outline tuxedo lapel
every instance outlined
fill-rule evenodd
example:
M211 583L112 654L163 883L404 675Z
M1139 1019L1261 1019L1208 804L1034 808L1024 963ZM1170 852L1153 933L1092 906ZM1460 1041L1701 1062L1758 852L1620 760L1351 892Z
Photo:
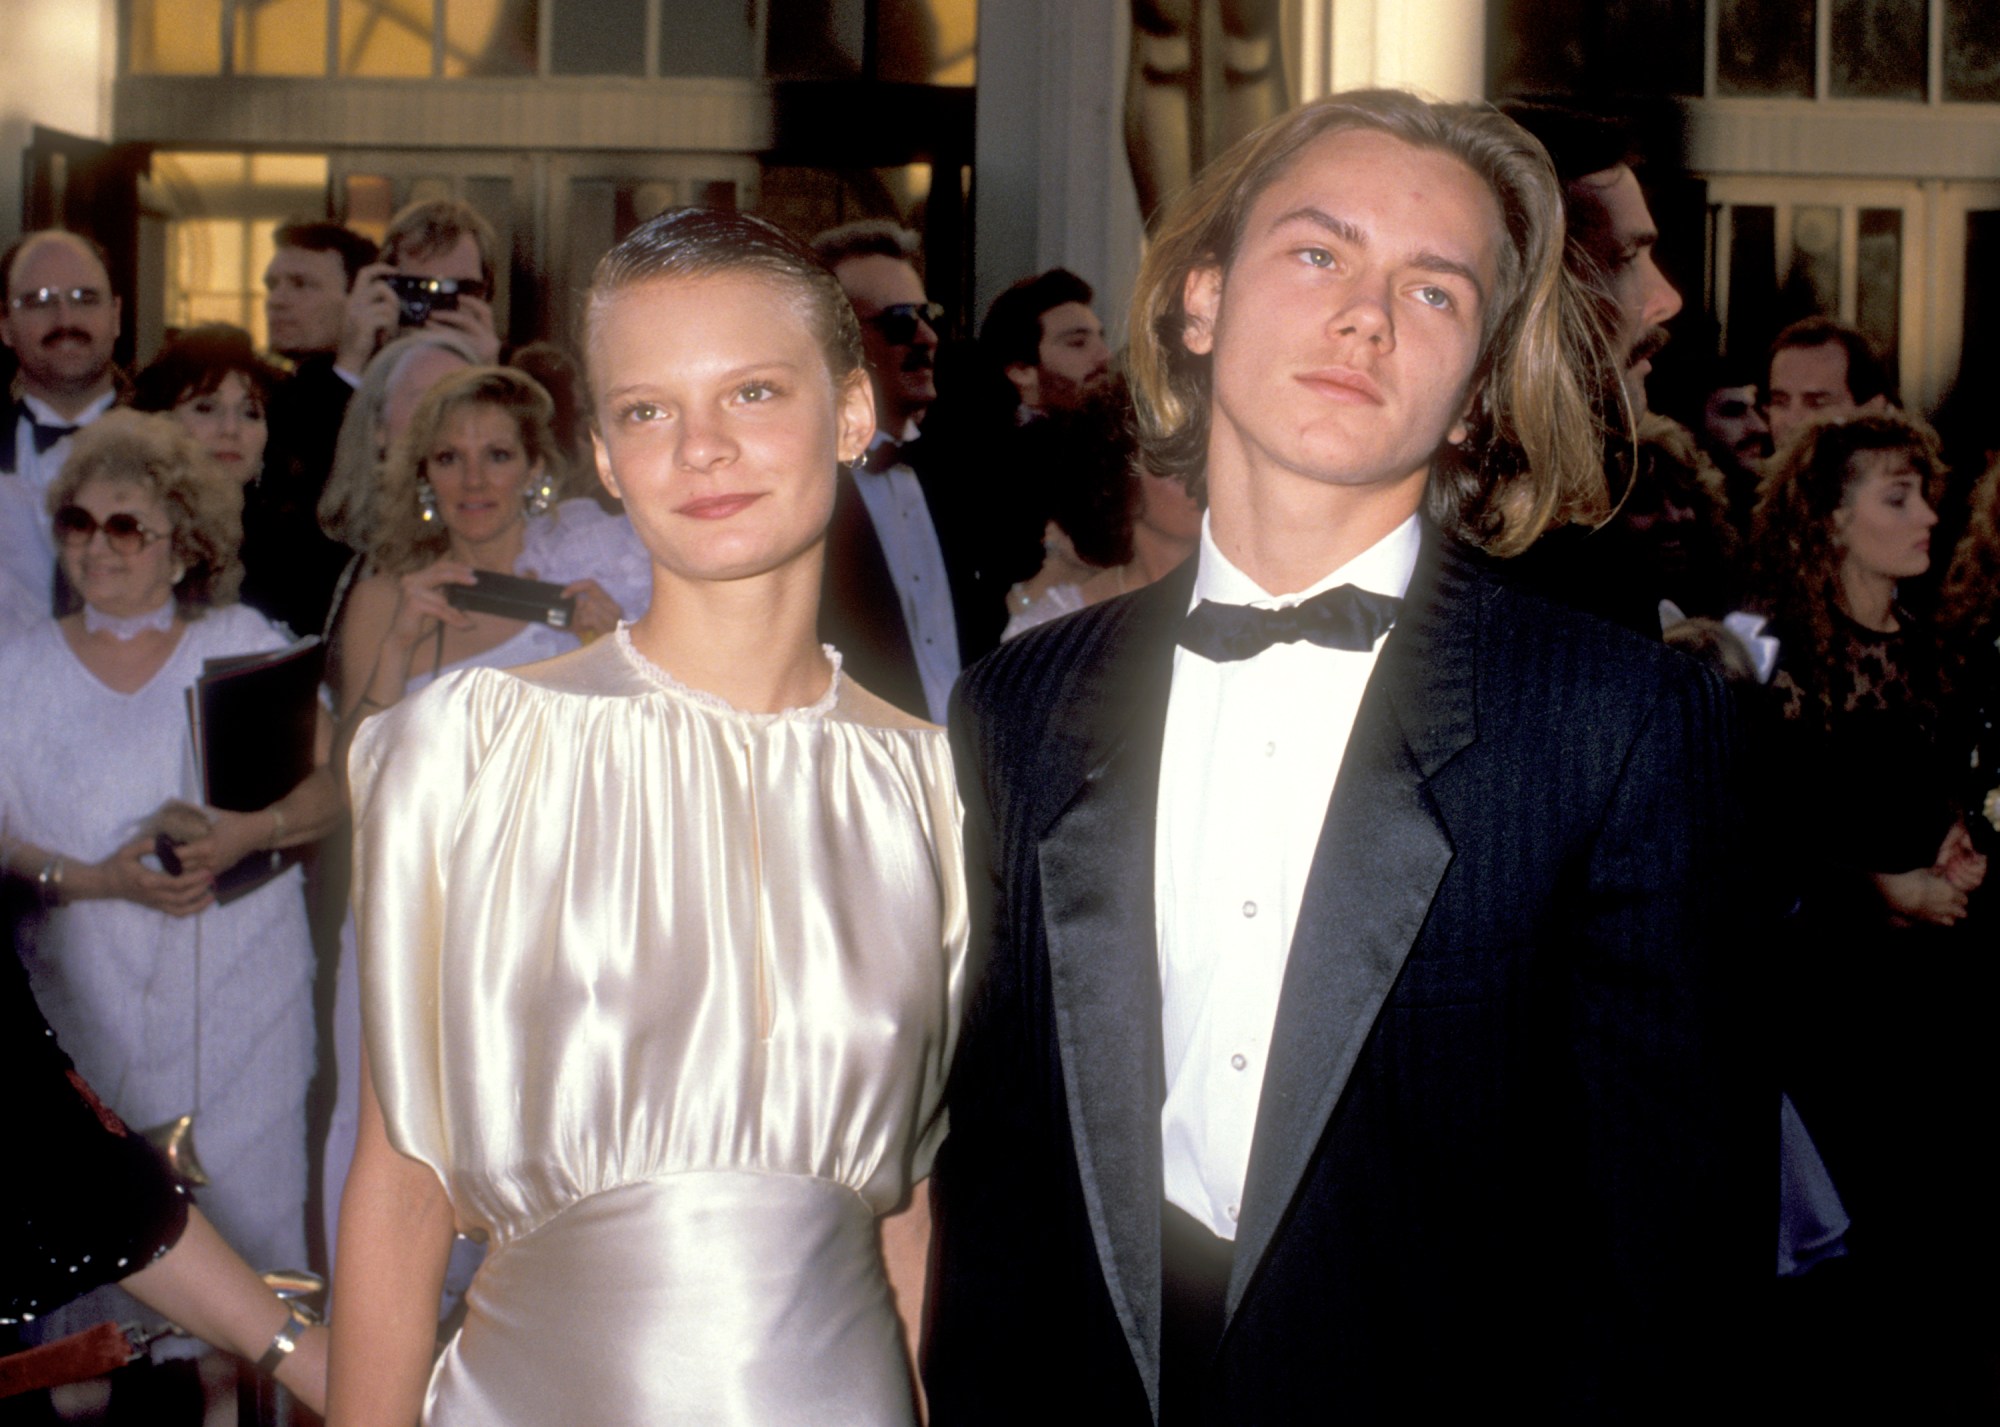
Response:
M1121 628L1112 636L1061 716L1090 721L1084 779L1038 842L1038 864L1054 1015L1077 1168L1105 1282L1149 1396L1157 1409L1159 1376L1162 1173L1160 1119L1164 1079L1154 903L1154 842L1160 761L1176 628L1186 609L1192 571L1183 571L1135 597Z
M1233 1314L1294 1197L1388 992L1404 963L1452 857L1452 843L1424 787L1427 780L1474 737L1475 591L1460 557L1429 529L1398 624L1387 640L1358 710L1307 881L1286 968L1252 1149L1227 1305Z
M929 716L922 682L886 556L851 470L837 471L836 496L827 535L819 617L819 636L842 651L847 673L867 689L921 719Z

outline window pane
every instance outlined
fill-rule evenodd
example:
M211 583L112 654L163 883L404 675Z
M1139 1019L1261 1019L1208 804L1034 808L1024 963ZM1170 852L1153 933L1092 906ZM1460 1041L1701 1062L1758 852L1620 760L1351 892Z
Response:
M752 7L739 0L677 0L663 9L659 70L661 76L753 76L758 72Z
M1502 0L1491 27L1493 93L1586 96L1606 91L1605 76L1616 76L1615 89L1628 94L1699 96L1702 88L1704 9L1702 0Z
M1769 206L1738 206L1728 209L1731 243L1727 280L1729 296L1727 350L1736 355L1761 353L1779 328L1776 319L1775 209Z
M1814 70L1814 0L1718 0L1717 90L1720 95L1812 97Z
M976 77L977 0L769 0L765 68L773 78L850 78L864 75L887 81L971 86ZM873 56L865 55L873 12Z
M1992 334L2000 322L2000 211L1974 211L1967 214L1963 343L1964 362L1960 383L1990 381L1994 373L1993 359L1989 354Z
M380 244L396 207L393 182L388 176L356 173L345 176L339 218L344 224Z
M1862 209L1859 214L1856 262L1857 268L1856 326L1869 337L1877 350L1894 366L1899 346L1900 308L1900 286L1902 267L1903 215L1900 209Z
M327 0L267 0L250 6L239 2L235 10L235 72L240 75L281 76L323 76L326 69Z
M644 75L646 0L573 0L552 10L551 72L561 75L621 75L640 76Z
M1943 95L1946 100L2000 102L2000 7L1991 0L1945 0L1945 19Z
M433 6L431 0L340 0L340 74L371 77L429 77L432 72Z
M1792 211L1792 259L1785 283L1784 304L1789 318L1816 313L1835 315L1839 312L1841 229L1841 209L1830 205L1801 205Z
M1923 101L1926 91L1928 38L1927 25L1928 0L1833 0L1831 12L1830 87L1834 98L1878 98Z
M129 69L136 74L218 75L221 71L221 26L222 0L131 0L129 34Z
M447 0L444 69L445 77L535 75L538 71L538 33L536 0Z

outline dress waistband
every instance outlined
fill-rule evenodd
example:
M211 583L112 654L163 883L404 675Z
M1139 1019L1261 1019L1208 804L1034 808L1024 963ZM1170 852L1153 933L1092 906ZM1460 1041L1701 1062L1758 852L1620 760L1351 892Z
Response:
M437 1366L426 1423L571 1420L603 1423L906 1422L908 1369L882 1266L874 1215L863 1199L842 1185L802 1176L703 1171L638 1183L592 1196L490 1254L468 1291L468 1320Z

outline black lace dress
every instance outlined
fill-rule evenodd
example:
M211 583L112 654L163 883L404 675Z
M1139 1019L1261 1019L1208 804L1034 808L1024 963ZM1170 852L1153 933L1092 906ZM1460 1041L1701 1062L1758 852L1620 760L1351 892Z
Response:
M1974 914L1953 928L1898 923L1869 875L1929 868L1966 804L1966 732L1958 701L1944 689L1942 656L1930 629L1898 609L1899 632L1885 634L1839 619L1824 693L1798 668L1811 646L1800 636L1786 639L1771 686L1770 755L1774 874L1792 878L1799 902L1778 950L1781 1074L1852 1218L1845 1272L1854 1295L1853 1349L1879 1361L1898 1393L1921 1380L1937 1406L1957 1401L1992 1312L1967 1313L1962 1288L1993 1271L1987 1127L1995 1078L1990 1021L1996 988L1993 928Z

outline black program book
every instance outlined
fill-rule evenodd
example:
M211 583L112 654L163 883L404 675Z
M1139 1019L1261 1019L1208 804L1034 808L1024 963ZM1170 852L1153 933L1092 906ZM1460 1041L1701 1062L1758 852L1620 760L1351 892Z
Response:
M255 812L281 799L313 770L319 706L318 693L324 666L324 644L315 634L274 652L205 660L202 675L188 691L189 718L198 775L206 805L228 811ZM300 859L304 847L255 852L216 877L216 899L225 904L257 888Z

